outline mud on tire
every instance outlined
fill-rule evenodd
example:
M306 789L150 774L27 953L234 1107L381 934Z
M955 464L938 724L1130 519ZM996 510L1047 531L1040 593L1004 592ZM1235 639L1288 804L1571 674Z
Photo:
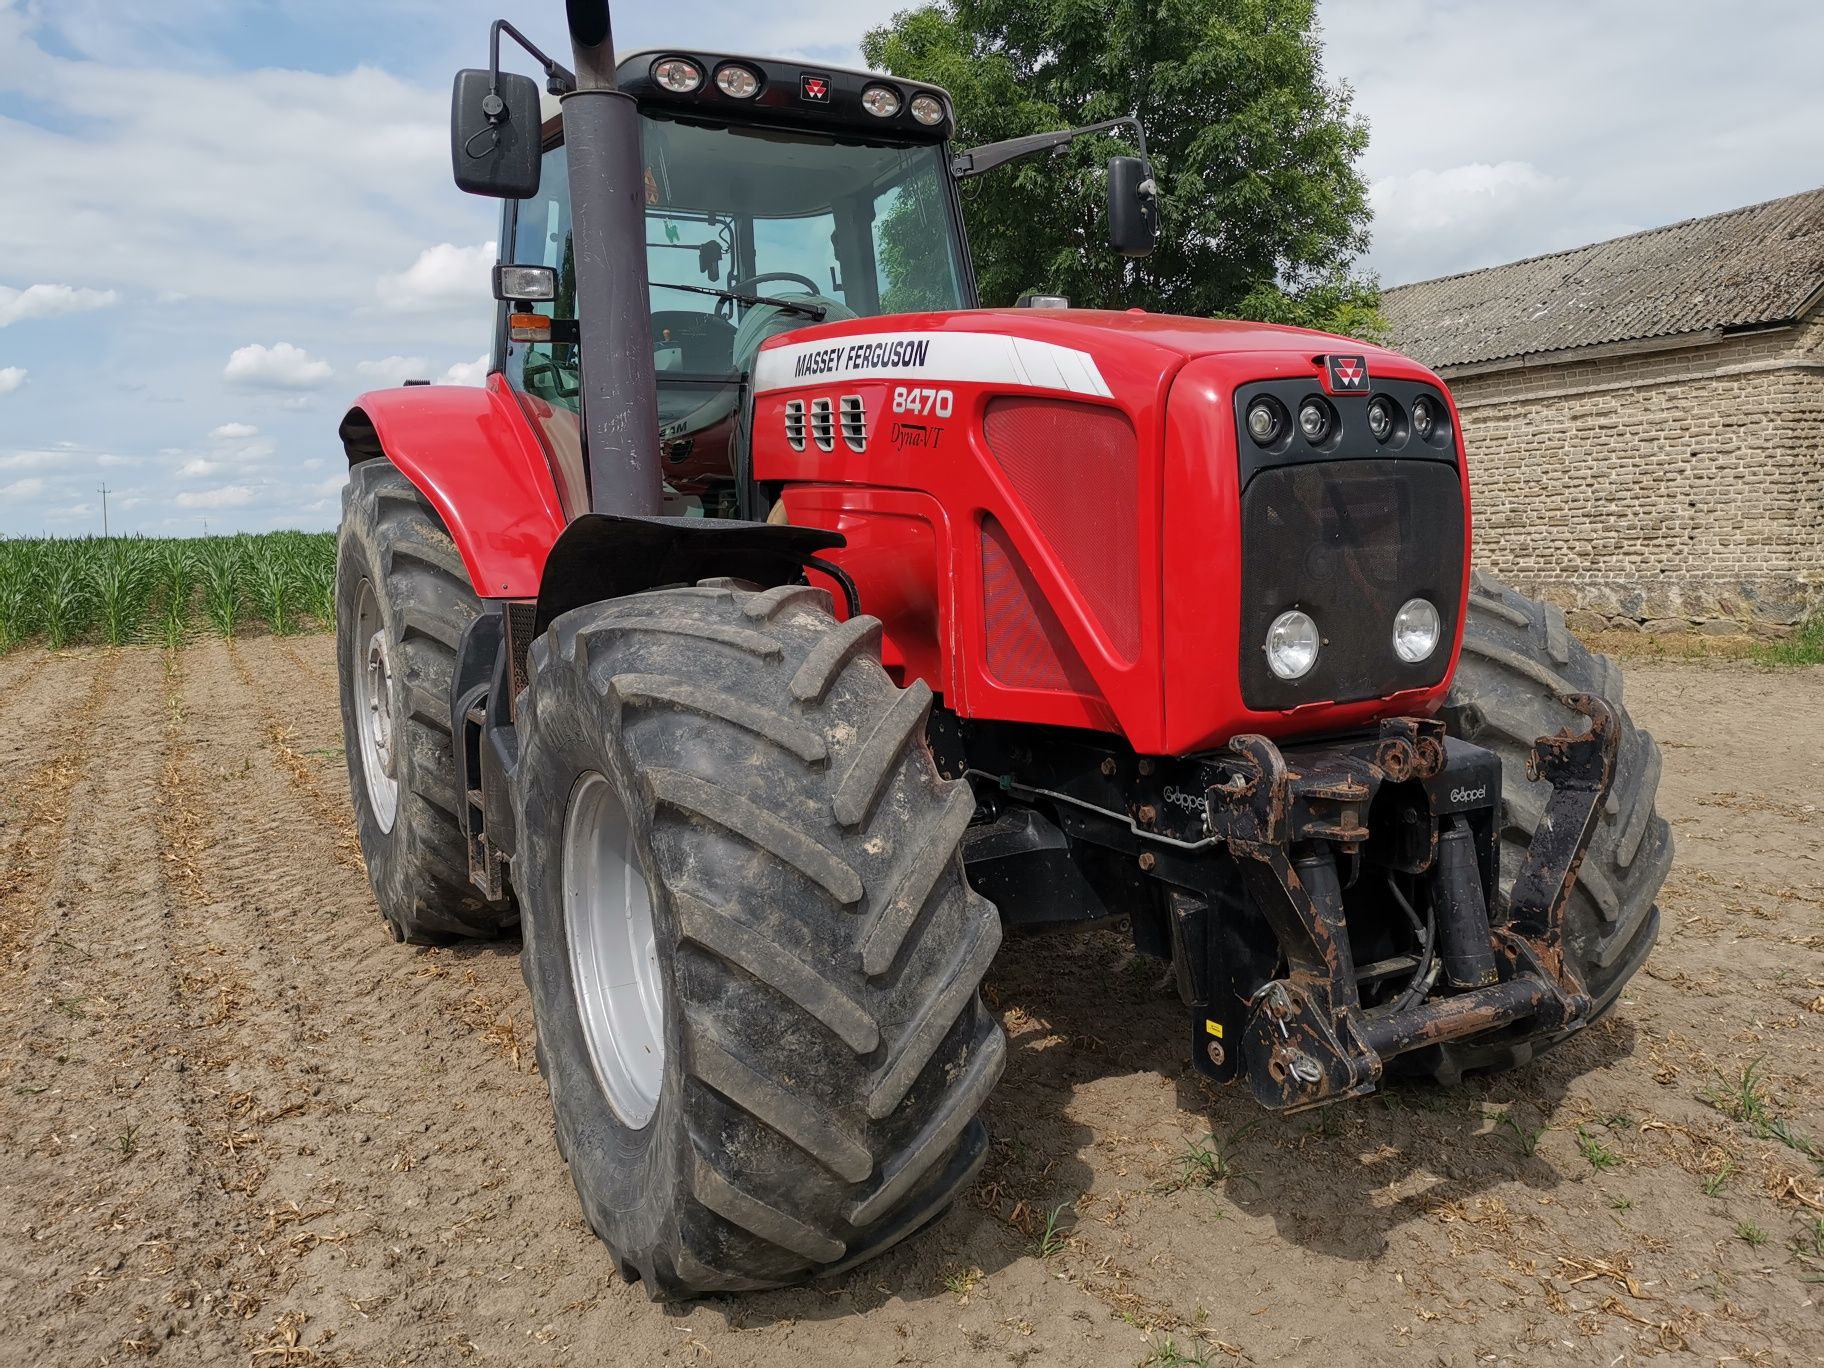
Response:
M517 918L511 901L489 902L469 881L465 839L459 826L449 695L455 655L464 628L481 610L457 551L433 508L403 474L383 460L356 465L344 490L337 563L338 671L347 762L361 848L380 909L396 938L425 945L496 934ZM360 674L367 671L376 631L386 652L385 699L395 797L390 815L377 803L362 742L363 710Z
M625 1274L658 1299L777 1286L846 1268L888 1247L933 1219L972 1178L986 1152L986 1134L977 1114L1004 1068L1005 1038L977 992L1001 937L995 909L966 886L956 851L975 804L968 784L940 779L922 738L932 695L922 681L900 691L878 663L879 621L864 617L837 624L823 591L796 586L754 593L714 583L611 601L563 615L534 646L521 712L522 758L515 777L519 848L515 864L527 944L523 959L558 1136L589 1221ZM579 1009L564 889L566 812L592 773L612 782L650 896L655 964L664 989L661 1074L650 1120L630 1127L611 1106Z
M1614 709L1622 730L1615 779L1566 913L1567 954L1583 975L1599 1016L1611 1008L1626 983L1642 965L1657 938L1659 915L1655 900L1673 859L1673 837L1654 806L1662 766L1659 748L1650 734L1635 725L1624 708L1622 673L1611 658L1590 652L1570 633L1561 609L1526 597L1478 571L1473 580L1461 659L1443 714L1453 733L1498 753L1503 765L1502 892L1505 897L1550 797L1549 785L1528 781L1525 764L1534 740L1568 726L1581 731L1588 723L1558 703L1555 696L1579 691L1600 696ZM1415 1053L1402 1059L1403 1069L1454 1083L1465 1071L1506 1068L1527 1062L1565 1036L1523 1033L1483 1045L1455 1045Z

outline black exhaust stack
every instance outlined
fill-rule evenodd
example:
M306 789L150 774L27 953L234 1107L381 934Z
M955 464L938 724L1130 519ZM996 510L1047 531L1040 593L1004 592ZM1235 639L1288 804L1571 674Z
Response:
M634 99L617 89L609 0L565 0L574 55L576 88L562 97L571 205L577 317L581 320L579 352L592 510L626 516L656 516L662 507L658 416L645 253L644 176L640 121Z

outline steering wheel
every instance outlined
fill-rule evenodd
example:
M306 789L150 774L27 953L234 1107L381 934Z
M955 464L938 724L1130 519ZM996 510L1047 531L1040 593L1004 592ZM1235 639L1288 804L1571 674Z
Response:
M803 285L807 294L818 297L820 286L809 277L793 272L780 271L763 273L737 280L730 278L728 290L752 294L757 293L753 287L772 281L792 281ZM725 316L732 314L735 301L724 298L717 303L716 313Z

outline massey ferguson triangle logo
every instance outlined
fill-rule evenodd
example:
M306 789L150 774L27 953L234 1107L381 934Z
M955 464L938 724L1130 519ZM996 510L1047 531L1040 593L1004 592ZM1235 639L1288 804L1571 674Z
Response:
M827 77L806 74L801 77L801 94L804 101L816 103L828 103L830 99L830 83Z
M1331 355L1326 358L1332 392L1358 392L1368 389L1368 371L1364 356Z

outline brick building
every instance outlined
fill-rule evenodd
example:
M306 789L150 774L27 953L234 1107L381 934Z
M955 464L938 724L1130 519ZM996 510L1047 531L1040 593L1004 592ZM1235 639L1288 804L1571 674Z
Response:
M1824 603L1824 188L1800 195L1556 254L1392 289L1383 300L1393 345L1439 370L1461 406L1475 502L1478 563L1531 592L1617 623L1692 624L1708 632L1778 631Z

